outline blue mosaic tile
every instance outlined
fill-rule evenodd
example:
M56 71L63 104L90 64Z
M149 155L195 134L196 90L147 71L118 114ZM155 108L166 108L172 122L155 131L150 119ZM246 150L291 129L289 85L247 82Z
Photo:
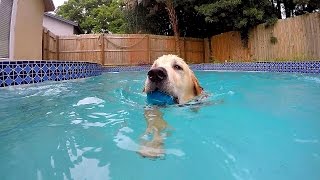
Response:
M14 83L14 79L13 81L10 77L7 77L4 81L5 86L9 86Z
M19 85L20 84L24 81L23 80L19 75L14 81Z
M49 68L49 70L54 71L56 70L56 66L53 64L51 64Z
M48 80L59 81L77 78L82 78L92 76L96 76L101 74L103 69L102 69L101 65L96 64L92 63L76 62L56 61L0 61L0 87L16 85L25 84L37 83Z
M27 74L28 73L31 71L31 66L30 68L29 64L26 64L25 68L24 66L24 70Z
M8 74L12 73L10 72L14 70L8 65L2 70L7 74Z
M60 72L61 70L62 72L63 68L62 64L59 64L57 68Z
M40 67L36 64L33 68L33 69L36 73L40 71Z
M196 70L204 70L225 71L253 71L276 72L281 72L304 73L320 73L320 61L311 61L293 62L289 61L287 62L263 62L241 63L232 63L210 64L194 64L190 65L191 69ZM102 72L110 72L133 71L148 71L150 68L149 64L144 66L128 66L108 67L104 67Z
M24 70L19 66L21 65L17 65L14 69L16 73L17 71L18 74L22 71Z
M40 76L38 75L37 74L34 78L35 82L40 82L41 80Z
M66 74L65 77L66 80L69 80L70 77L69 74Z
M26 76L25 79L24 79L27 84L31 83L32 79L30 76Z
M49 69L47 65L48 64L44 64L42 67L42 70L45 72L47 72Z
M137 71L147 71L150 69L150 65L134 66L103 67L100 65L92 63L57 61L2 61L0 64L0 87L14 85L36 83L49 80L57 81L95 76L99 75L103 72ZM263 62L241 63L204 64L195 64L189 66L194 70L202 70L235 71L258 71L281 72L304 73L320 73L320 61L305 61L301 62Z
M49 80L49 77L45 74L42 79L44 80L42 81L46 81Z

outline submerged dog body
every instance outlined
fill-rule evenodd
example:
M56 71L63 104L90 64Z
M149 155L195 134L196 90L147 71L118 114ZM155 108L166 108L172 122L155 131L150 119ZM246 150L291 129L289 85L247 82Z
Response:
M193 72L185 62L183 59L175 55L164 55L155 60L148 74L148 78L146 79L144 91L147 93L158 90L174 97L175 101L179 104L183 104L191 100L202 93L202 89L200 86L198 81Z
M148 71L148 76L145 82L144 92L149 93L155 91L160 91L165 93L175 98L175 103L180 104L184 104L190 101L201 94L203 90L200 86L198 81L193 72L189 67L184 61L184 60L174 55L163 55L156 60L153 64L149 72ZM147 107L144 114L147 125L146 131L143 136L147 134L152 135L152 137L150 141L142 140L141 146L139 150L139 154L145 157L155 158L163 156L165 153L165 149L163 148L164 140L166 135L161 133L163 131L167 128L168 124L163 118L162 114L158 107Z

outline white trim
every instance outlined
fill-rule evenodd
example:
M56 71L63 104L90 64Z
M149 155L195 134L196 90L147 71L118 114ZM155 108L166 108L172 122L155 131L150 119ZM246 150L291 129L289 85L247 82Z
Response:
M11 61L14 57L15 38L16 22L16 18L18 2L20 0L13 0L12 9L11 17L10 32L9 49L9 58Z

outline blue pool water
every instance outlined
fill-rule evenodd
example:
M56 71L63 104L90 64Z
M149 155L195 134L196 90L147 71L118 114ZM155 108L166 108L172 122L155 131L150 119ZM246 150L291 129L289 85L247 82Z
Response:
M165 156L157 159L144 158L137 153L143 141L147 141L150 137L142 136L146 128L144 113L146 95L141 92L146 72L127 72L125 73L107 73L97 77L58 83L48 82L27 86L0 88L0 169L1 179L118 179L156 180L169 179L200 180L211 179L268 180L272 179L291 180L299 179L320 180L320 75L308 75L277 73L204 72L195 72L202 86L210 96L199 106L171 106L161 109L164 118L168 125L165 134L163 147L165 151Z

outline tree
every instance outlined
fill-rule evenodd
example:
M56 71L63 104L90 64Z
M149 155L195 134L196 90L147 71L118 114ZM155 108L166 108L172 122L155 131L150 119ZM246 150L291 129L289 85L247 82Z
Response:
M283 18L282 13L282 11L285 16L285 18L288 18L294 16L301 15L306 13L319 12L320 6L320 1L318 0L271 0L272 4L273 5L276 12L277 16L279 19Z
M286 9L286 18L287 17L295 16L314 12L319 11L320 7L320 1L318 0L284 0L284 2L288 1L287 4L289 4L288 8L284 8ZM288 10L291 13L289 14L287 13ZM288 14L288 16L287 15Z
M178 18L177 17L175 7L176 9L177 3L179 1L169 0L127 0L126 3L128 7L128 9L130 9L134 11L134 9L138 9L140 3L143 6L148 8L149 9L149 13L151 14L157 11L159 11L159 9L164 8L167 12L170 24L170 29L172 29L175 39L176 52L178 56L179 55L181 54L180 49L179 37L180 37L178 22Z
M127 28L127 23L124 16L122 2L115 0L69 0L62 5L57 8L56 13L65 18L79 23L81 29L83 29L85 33L106 33L110 32L115 33L125 33Z
M173 1L174 0L165 0L164 2L166 6L166 10L168 11L169 19L170 19L170 23L172 27L174 33L175 41L176 51L177 55L181 56L180 44L179 37L180 37L178 25L178 19L176 13L175 7Z
M247 36L250 28L251 28L261 23L268 22L274 22L277 18L275 12L271 9L274 9L272 4L267 0L217 0L212 3L203 4L199 6L196 6L196 10L205 17L205 20L215 26L220 27L220 29L216 29L216 32L225 32L227 31L236 30L241 32L242 38L246 42L248 38Z

